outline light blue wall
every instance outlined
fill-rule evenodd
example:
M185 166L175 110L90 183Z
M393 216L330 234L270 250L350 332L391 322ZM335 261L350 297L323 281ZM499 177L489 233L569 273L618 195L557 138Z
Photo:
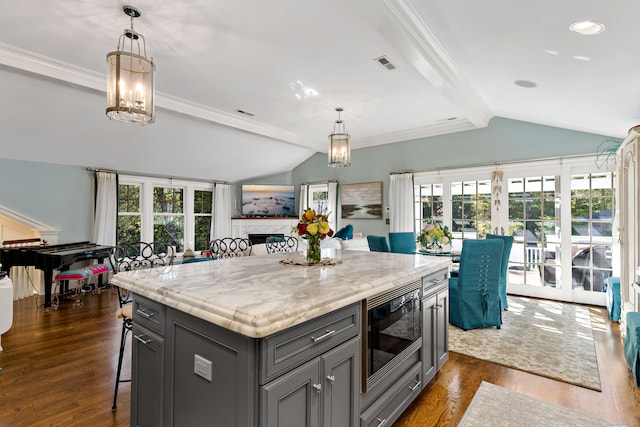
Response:
M61 231L58 238L58 243L66 243L80 241L91 240L93 224L94 198L94 187L93 173L81 167L65 166L43 163L4 159L0 158L0 205Z
M521 160L536 159L571 155L596 154L599 144L610 137L585 133L501 118L494 118L486 128L361 149L352 150L351 157L352 166L345 168L331 168L327 166L327 155L318 153L294 169L292 183L297 185L302 182L313 182L334 179L344 184L377 181L383 181L383 207L388 206L389 173L393 171L413 170L419 171ZM371 219L349 220L338 218L338 227L352 222L356 233L387 235L389 228L384 219Z
M342 183L355 183L377 181L383 181L383 206L388 206L389 172L412 169L417 171L450 167L582 154L596 154L599 144L607 137L494 117L487 128L356 150L352 150L352 166L345 168L328 168L326 154L316 154L292 171L252 180L250 184L294 184L297 192L300 182L315 182L335 179ZM92 240L94 187L93 173L81 167L63 166L44 163L0 159L0 205L60 230L59 243L87 240ZM368 234L387 234L388 228L383 219L338 220L338 226L353 223L356 232ZM241 183L233 183L232 193L234 204L233 215L239 215L241 207Z

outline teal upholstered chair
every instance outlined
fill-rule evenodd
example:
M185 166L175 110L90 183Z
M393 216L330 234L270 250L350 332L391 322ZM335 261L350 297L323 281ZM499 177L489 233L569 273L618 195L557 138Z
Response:
M621 317L621 301L620 282L620 278L611 276L605 279L607 299L607 307L610 319L611 321L619 322Z
M628 312L626 318L626 334L624 346L624 354L628 365L631 370L635 380L636 386L640 387L640 312Z
M459 273L458 277L449 279L450 301L450 323L465 330L495 326L499 329L502 323L502 310L499 292L500 276L502 269L502 254L504 243L499 239L465 240L462 247Z
M507 294L507 288L508 270L510 254L514 239L513 236L506 236L490 234L487 234L486 239L498 239L502 240L504 245L502 255L502 268L500 278L500 297L503 311L508 309Z
M390 252L396 253L415 254L416 252L416 235L412 232L389 232L389 242Z
M367 235L367 240L369 247L370 251L389 252L389 248L387 244L386 236Z

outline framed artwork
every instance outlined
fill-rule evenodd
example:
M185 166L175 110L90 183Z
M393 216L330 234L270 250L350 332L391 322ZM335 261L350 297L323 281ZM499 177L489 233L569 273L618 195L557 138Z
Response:
M352 184L343 184L340 186L342 218L349 219L382 219L382 181L375 182Z

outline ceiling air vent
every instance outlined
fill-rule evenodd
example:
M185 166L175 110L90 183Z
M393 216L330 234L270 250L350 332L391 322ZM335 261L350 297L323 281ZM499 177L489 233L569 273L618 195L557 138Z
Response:
M389 61L385 56L383 56L373 59L388 70L392 70L396 69L396 66Z
M240 109L236 109L235 111L238 113L252 117L256 114Z

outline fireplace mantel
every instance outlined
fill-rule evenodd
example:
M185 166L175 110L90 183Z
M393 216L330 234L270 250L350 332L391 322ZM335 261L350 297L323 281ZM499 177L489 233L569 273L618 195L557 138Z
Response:
M289 218L232 218L232 237L248 238L248 234L278 234L291 235L291 229L296 226L299 218L291 217Z

